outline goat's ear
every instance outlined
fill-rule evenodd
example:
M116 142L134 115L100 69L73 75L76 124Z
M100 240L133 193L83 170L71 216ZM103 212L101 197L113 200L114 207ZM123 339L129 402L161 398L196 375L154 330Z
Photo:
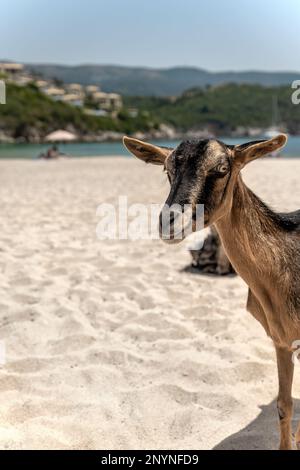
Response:
M124 136L123 143L128 150L138 158L147 163L158 165L163 165L167 157L172 153L173 149L156 146L152 144L141 141L140 140Z
M269 140L255 141L240 145L238 145L233 148L234 156L235 161L243 167L249 162L256 159L264 156L280 149L286 144L287 140L287 136L285 134L281 134Z

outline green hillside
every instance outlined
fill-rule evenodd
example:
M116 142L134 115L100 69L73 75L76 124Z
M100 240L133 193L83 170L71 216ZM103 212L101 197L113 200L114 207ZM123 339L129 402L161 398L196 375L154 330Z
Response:
M33 142L43 139L47 133L60 128L73 130L83 139L101 135L105 131L110 131L129 134L139 131L150 133L159 128L160 123L168 124L174 127L179 133L206 128L217 134L229 134L241 126L247 128L251 127L268 128L272 123L272 103L275 96L277 98L280 118L280 123L284 123L291 134L300 134L300 106L293 105L291 101L292 90L288 87L264 87L256 85L242 85L232 84L202 89L193 89L186 92L177 98L133 97L125 97L123 108L116 118L108 117L96 117L85 114L83 110L61 102L54 101L41 93L33 84L25 87L20 87L13 84L7 84L7 105L0 105L0 133L4 134L9 137ZM137 114L132 112L132 107L138 110Z
M184 131L208 126L218 133L230 132L241 126L266 128L272 125L274 96L278 102L279 120L278 124L285 123L290 133L300 133L300 106L292 104L291 99L292 91L290 87L264 87L256 85L248 85L228 84L222 86L193 89L185 92L177 99L140 97L125 97L125 105L135 107L142 111L147 111L151 117L155 116L160 121L168 123Z
M100 133L102 131L113 131L129 133L139 130L147 130L153 127L153 122L148 118L143 117L143 113L135 118L130 118L125 111L121 112L116 120L110 117L99 117L89 116L84 113L82 109L60 102L52 100L38 90L34 84L22 87L8 82L6 91L7 99L7 103L0 106L0 131L10 137L14 138L18 138L22 137L26 140L42 139L47 133L57 129L70 127L81 136Z

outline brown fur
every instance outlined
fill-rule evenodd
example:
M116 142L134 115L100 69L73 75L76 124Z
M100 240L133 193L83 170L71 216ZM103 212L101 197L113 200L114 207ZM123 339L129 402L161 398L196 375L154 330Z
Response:
M240 171L246 164L253 160L282 147L286 142L286 137L281 135L268 141L259 141L233 147L214 140L183 143L173 151L164 152L164 164L169 175L171 189L167 204L186 201L205 205L205 226L214 224L222 241L226 253L237 273L242 277L249 287L247 307L250 312L261 324L274 343L277 357L279 385L278 408L281 436L280 449L292 449L291 423L292 415L292 399L291 395L294 366L292 359L292 343L300 338L300 224L289 224L289 219L274 213L243 183ZM130 146L127 139L124 143L138 158L151 163L148 153L149 148L146 149L147 156L143 158L143 143L130 139ZM296 443L300 447L300 424L296 436ZM155 164L159 153L156 146L155 155ZM135 146L139 148L137 153Z

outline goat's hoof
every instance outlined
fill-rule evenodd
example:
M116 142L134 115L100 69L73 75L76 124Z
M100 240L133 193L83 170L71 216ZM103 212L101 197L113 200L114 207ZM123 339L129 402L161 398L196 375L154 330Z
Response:
M300 450L300 428L296 433L294 437L295 439L295 443L297 451L298 450Z
M292 441L290 442L281 442L280 445L279 450L284 451L286 451L293 450L293 446Z

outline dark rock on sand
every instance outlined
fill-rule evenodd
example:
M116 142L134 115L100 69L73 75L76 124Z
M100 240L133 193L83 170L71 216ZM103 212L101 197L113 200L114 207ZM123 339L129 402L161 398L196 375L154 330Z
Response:
M210 233L205 240L203 247L199 250L191 250L192 260L192 266L197 269L203 273L221 275L226 275L235 273L235 272L229 260L226 255L218 234L213 226Z

